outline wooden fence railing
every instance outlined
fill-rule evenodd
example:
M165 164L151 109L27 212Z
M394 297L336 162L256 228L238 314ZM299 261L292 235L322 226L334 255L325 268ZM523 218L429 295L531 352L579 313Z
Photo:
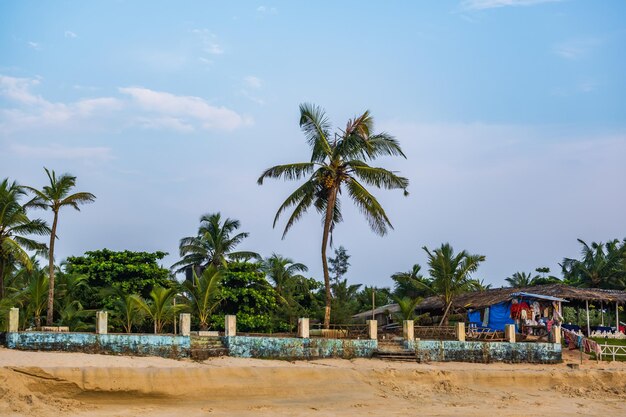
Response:
M318 337L340 339L364 339L368 338L368 329L366 324L331 324L328 329L323 329L323 324L319 323L311 326L310 335L312 337Z
M612 357L612 360L615 361L617 356L626 356L626 346L614 345L600 345L599 346L601 350L600 356L600 360L606 357Z
M456 335L454 326L414 326L414 336L421 339L428 340L456 340Z

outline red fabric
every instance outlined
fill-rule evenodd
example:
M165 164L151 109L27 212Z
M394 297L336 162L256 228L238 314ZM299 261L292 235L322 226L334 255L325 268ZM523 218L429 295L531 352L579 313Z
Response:
M528 310L530 310L529 305L525 302L521 302L523 303L512 304L511 309L511 318L516 319L520 319L522 310L527 310L527 316L527 317L532 318L532 311L529 312Z

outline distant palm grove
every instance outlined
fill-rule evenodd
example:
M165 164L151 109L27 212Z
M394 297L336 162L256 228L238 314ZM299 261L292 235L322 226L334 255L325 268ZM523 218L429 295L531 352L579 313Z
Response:
M392 274L393 288L371 287L349 283L350 254L343 246L331 246L335 226L342 221L341 196L347 197L357 206L374 233L384 236L392 227L391 221L371 191L375 189L401 190L407 195L408 179L372 163L380 156L405 157L399 144L389 133L375 133L372 116L367 112L348 121L343 129L333 131L324 111L315 105L300 105L300 125L310 149L307 161L268 167L256 181L262 185L267 178L303 181L279 207L274 216L274 227L283 215L287 216L283 236L313 207L322 220L321 260L323 277L311 277L307 266L283 254L263 254L239 249L249 235L238 220L219 213L200 213L197 231L179 241L179 260L168 268L161 265L165 252L112 251L104 248L59 260L55 258L55 241L64 234L63 221L87 204L97 202L96 196L87 191L77 190L77 177L44 168L46 182L42 187L26 186L6 177L0 183L0 326L4 330L9 308L20 307L20 328L38 328L45 325L69 326L72 331L93 331L96 310L109 311L112 330L119 332L173 332L178 313L191 312L193 328L223 330L225 314L237 314L238 329L245 332L293 332L299 317L308 317L324 326L351 323L353 314L392 303L399 304L397 319L419 319L435 325L446 324L455 313L452 308L454 297L467 291L483 291L491 287L475 277L486 256L465 251L456 251L446 242L435 248L423 247L428 265L398 266L399 272ZM626 239L602 243L580 241L581 257L562 259L558 278L546 267L512 273L505 281L514 288L562 282L574 286L626 290ZM427 317L414 317L416 305L427 296L440 296L444 306L443 315L434 322ZM51 210L52 224L37 217L37 210Z

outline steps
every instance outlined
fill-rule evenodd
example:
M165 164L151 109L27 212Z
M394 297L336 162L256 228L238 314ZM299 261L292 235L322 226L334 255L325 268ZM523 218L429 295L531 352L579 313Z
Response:
M399 362L416 362L417 358L415 352L404 348L404 342L400 339L395 339L391 340L378 340L378 349L374 353L373 357L383 360Z
M228 356L228 350L224 345L220 337L212 336L191 336L190 339L191 353L190 351L192 360L202 361L211 357Z

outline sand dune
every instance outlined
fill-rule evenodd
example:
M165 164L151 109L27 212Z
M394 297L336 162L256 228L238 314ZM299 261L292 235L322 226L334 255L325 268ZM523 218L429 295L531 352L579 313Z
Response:
M132 416L148 414L155 416L183 415L188 416L329 416L394 415L482 416L495 413L510 416L539 416L548 413L607 416L626 415L626 365L586 361L580 369L573 370L564 365L460 364L400 364L371 360L324 360L308 362L267 361L229 358L219 358L200 363L153 358L139 358L61 353L22 352L0 349L0 416Z

